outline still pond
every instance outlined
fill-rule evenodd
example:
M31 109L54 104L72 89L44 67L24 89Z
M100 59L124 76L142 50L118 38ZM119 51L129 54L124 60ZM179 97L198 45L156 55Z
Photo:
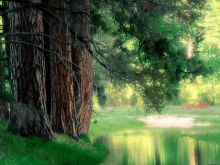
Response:
M211 164L220 165L220 145L212 142L197 141L193 139L186 136L181 136L180 130L176 129L161 129L151 130L153 129L145 130L129 130L115 133L111 135L94 138L94 142L101 143L109 149L109 154L105 161L100 165L207 165Z

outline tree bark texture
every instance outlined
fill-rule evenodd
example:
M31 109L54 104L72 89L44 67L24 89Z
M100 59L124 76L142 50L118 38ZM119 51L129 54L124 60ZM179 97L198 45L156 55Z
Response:
M73 80L73 76L74 72L72 70L72 64L64 60L63 57L67 60L72 61L71 50L71 45L65 44L57 40L51 42L51 50L59 55L53 57L55 64L52 64L51 75L52 84L51 103L52 103L51 108L51 117L52 127L54 131L59 132L66 132L73 137L77 139L79 138L79 136L75 118L76 114L74 90ZM51 35L56 38L62 41L67 43L71 43L70 33L68 29L57 22L53 20L52 23L52 31ZM68 8L68 1L59 1L51 0L51 7L62 8ZM57 15L66 22L70 20L68 12L62 11L57 11Z
M89 52L85 47L85 44L76 39L75 40L76 36L72 36L72 45L73 43L72 50L72 55L73 63L77 64L80 68L80 69L74 65L73 68L76 74L75 73L76 78L74 81L74 91L76 98L76 103L77 114L76 119L78 124L79 133L88 132L89 125L92 111L92 100L93 86L92 82L93 78L92 65L92 56ZM79 12L83 12L88 14L76 14L72 16L72 27L73 25L75 31L79 36L83 36L87 42L88 45L90 45L91 36L90 29L90 8L89 10L90 1L88 0L83 1L79 0L71 0L71 8L75 13Z
M37 111L33 111L29 108L25 108L17 103L13 103L10 112L10 116L9 125L8 129L14 132L18 132L24 136L36 135L44 139L49 140L54 140L52 128L51 128L46 111L46 98L45 75L45 58L42 52L35 47L25 43L29 43L38 46L43 47L44 41L42 36L33 35L29 35L21 36L11 36L10 39L11 42L18 42L16 43L10 43L10 50L11 56L10 56L11 84L11 91L13 98L17 101L22 102L28 105L34 109L37 109L44 113L39 115ZM43 23L42 12L37 10L33 8L26 8L16 12L10 13L10 32L13 33L22 32L39 33L43 33ZM21 4L17 2L9 2L9 10L21 6ZM34 0L31 2L40 2L40 0Z
M7 102L3 100L0 100L0 120L9 120L9 113L8 109Z
M13 102L11 103L10 112L10 120L8 128L8 130L16 134L20 134L22 136L26 137L35 135L41 138L45 141L50 140L54 140L53 136L53 132L50 126L50 124L45 111L43 110L38 110L35 108L31 107L28 105L24 103L18 102Z
M56 56L52 58L57 64L51 64L51 78L52 82L51 91L51 121L53 130L60 132L66 132L75 138L79 139L79 133L86 132L88 131L89 123L91 115L92 109L92 81L92 57L85 47L85 45L77 40L76 37L70 36L70 32L67 28L60 25L55 21L53 21L51 35L59 39L63 42L70 43L72 42L73 46L61 43L58 41L51 41L51 50L61 56ZM81 13L86 11L89 15L89 1L77 1L73 0L64 2L65 1L59 1L51 0L51 6L58 8L64 8L71 9L74 13L81 12L71 18L67 12L62 11L57 11L57 15L62 19L67 22L68 22L71 27L74 27L75 33L90 39L90 24L88 15L82 14ZM63 61L63 57L68 60L76 65L73 65L64 60ZM72 23L70 23L70 19L72 19Z

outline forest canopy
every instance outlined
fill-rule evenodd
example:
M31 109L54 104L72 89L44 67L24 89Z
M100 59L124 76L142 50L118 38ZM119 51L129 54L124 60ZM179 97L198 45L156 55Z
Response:
M204 17L203 12L206 5L206 1L178 1L96 1L91 4L91 10L92 30L94 37L93 45L94 51L94 59L106 69L109 71L110 79L118 79L129 84L134 84L138 86L137 90L141 92L146 104L150 107L156 109L159 113L164 104L165 99L171 99L178 94L178 85L181 80L190 76L194 79L198 74L206 75L212 72L211 68L203 62L199 56L200 53L198 49L199 43L203 41L204 29L197 25L196 21ZM103 73L99 71L95 71L94 80L98 84ZM103 36L101 42L100 41L101 36ZM99 85L103 89L103 85Z

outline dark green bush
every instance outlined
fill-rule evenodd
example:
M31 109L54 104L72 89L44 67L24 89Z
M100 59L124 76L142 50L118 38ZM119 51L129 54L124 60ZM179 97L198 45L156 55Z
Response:
M130 98L130 106L132 106L132 107L136 106L137 102L137 98L136 94L133 93Z
M86 133L81 133L80 136L81 140L83 140L85 142L91 143L91 141L89 137Z

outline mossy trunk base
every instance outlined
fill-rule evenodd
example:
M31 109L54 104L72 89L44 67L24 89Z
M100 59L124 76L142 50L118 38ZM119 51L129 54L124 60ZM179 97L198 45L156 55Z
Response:
M31 107L27 105L19 102L13 102L12 104L11 102L10 113L10 117L9 121L8 130L16 134L20 134L22 136L26 137L33 136L37 136L44 140L45 141L49 140L53 140L54 141L55 139L53 135L53 132L50 125L47 114L40 113L33 108L29 108Z
M8 109L7 104L5 101L1 101L0 99L0 120L9 120L9 113Z

